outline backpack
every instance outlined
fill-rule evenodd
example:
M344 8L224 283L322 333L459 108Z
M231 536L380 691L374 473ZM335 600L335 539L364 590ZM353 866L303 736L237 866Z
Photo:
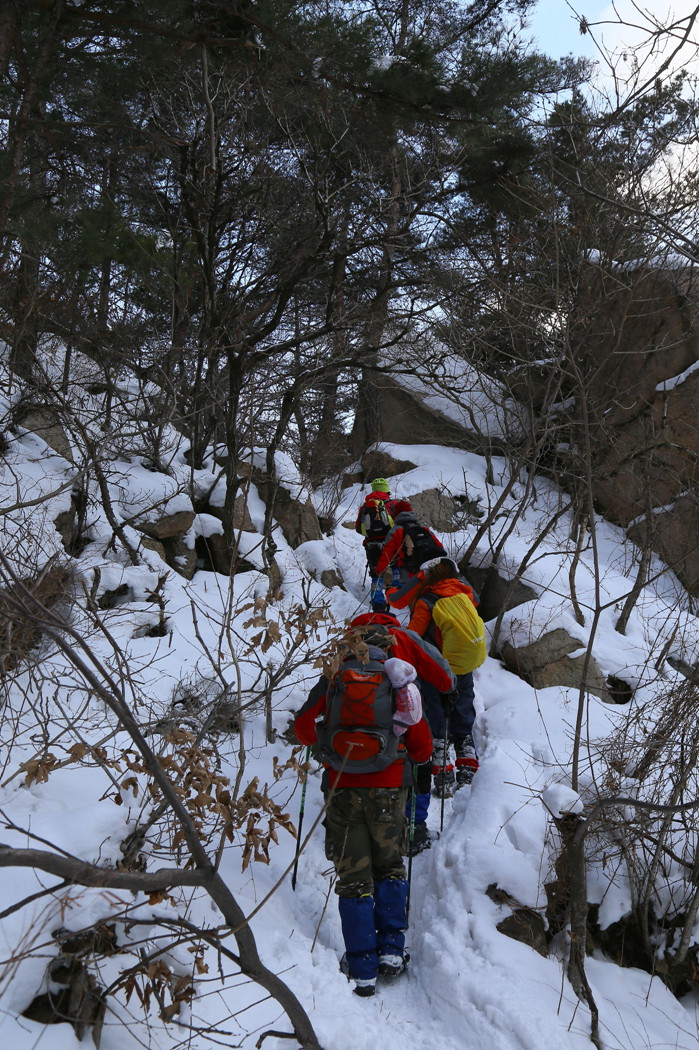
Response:
M331 682L327 691L325 713L322 720L316 727L321 759L335 770L359 774L381 772L399 758L405 751L393 730L395 709L394 690L383 666L385 657L383 652L372 649L364 661L353 655L345 660Z
M410 572L417 573L423 563L431 559L445 556L445 551L441 543L427 527L416 523L408 523L402 527L404 533L403 542L403 566Z
M362 531L365 537L370 540L384 539L393 526L393 520L386 502L382 500L376 500L369 503L365 503L362 515Z
M454 673L461 674L469 673L482 665L486 658L487 652L485 634L485 625L472 602L466 595L442 597L426 591L420 598L430 607L434 624L439 628L442 638L441 653L449 663Z

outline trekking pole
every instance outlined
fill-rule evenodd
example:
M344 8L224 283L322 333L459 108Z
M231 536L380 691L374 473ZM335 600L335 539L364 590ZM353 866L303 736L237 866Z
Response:
M412 782L410 790L410 807L409 830L408 869L407 875L408 879L408 891L406 903L406 924L409 919L412 871L414 834L415 826L416 804L416 768L414 763L412 763Z
M450 716L449 711L445 711L445 717L444 740L444 746L442 758L442 768L446 777L447 758L449 745L449 730ZM445 787L445 786L443 786L441 797L440 816L440 834L443 832L444 822Z
M299 817L297 836L297 841L294 865L291 880L292 891L295 892L300 851L301 847L301 832L305 808L305 802L308 777L308 769L306 769L306 773L302 788ZM307 745L304 762L307 766L310 758L310 746Z

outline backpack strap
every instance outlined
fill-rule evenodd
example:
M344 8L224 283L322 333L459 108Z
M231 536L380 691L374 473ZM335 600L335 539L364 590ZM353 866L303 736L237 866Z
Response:
M432 592L427 591L420 595L418 601L424 602L428 607L430 611L431 617L430 623L424 635L424 639L439 649L437 642L437 628L433 618L434 608L440 597Z

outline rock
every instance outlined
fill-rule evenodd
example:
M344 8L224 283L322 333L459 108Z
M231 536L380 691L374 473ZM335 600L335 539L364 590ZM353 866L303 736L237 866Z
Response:
M509 893L493 883L486 888L486 895L500 907L509 907L512 913L497 924L496 929L500 932L531 947L544 957L548 957L548 947L547 924L543 916L533 909L523 905Z
M316 511L309 499L303 502L294 498L288 489L280 485L276 480L271 478L260 469L241 462L239 466L241 474L250 478L257 488L259 494L265 504L269 504L270 499L274 498L274 518L281 528L285 538L293 549L310 540L322 539L322 532Z
M274 516L279 524L288 543L293 549L310 540L317 540L322 538L322 532L316 511L309 500L303 503L292 498L286 489L278 488Z
M696 544L699 521L696 492L699 485L699 430L696 424L696 407L699 396L699 309L695 273L691 266L678 269L639 267L635 270L611 271L592 266L586 274L576 320L571 324L570 339L586 377L585 406L592 422L592 446L594 454L593 493L598 512L624 528L632 524L629 534L641 546L649 545L673 569L690 592L699 595L699 555ZM647 528L648 492L653 505Z
M159 540L170 539L185 534L191 527L195 517L195 512L187 510L177 512L163 517L156 522L141 523L137 525L138 530L153 538Z
M58 514L54 520L54 524L60 536L63 547L69 553L73 553L74 532L76 525L76 512L72 505L71 508Z
M103 591L100 595L97 601L98 608L102 610L108 610L133 601L133 592L131 587L127 583L123 583L115 588Z
M393 476L416 468L416 464L408 460L400 460L394 457L388 452L376 449L366 452L362 457L360 463L363 474L363 483L368 484L375 478L380 477L388 478Z
M166 551L163 543L148 536L143 535L140 540L140 546L145 549L153 551L161 557L163 561L167 561Z
M666 563L672 567L689 591L695 595L699 594L699 547L696 539L699 534L699 506L696 487L693 492L684 493L672 501L669 507L656 511L653 516L652 547ZM640 545L644 543L645 522L641 522L628 529L628 536Z
M78 1042L82 1040L87 1028L91 1029L93 1045L99 1049L106 1006L105 992L88 971L84 963L75 956L60 954L48 965L49 991L36 996L23 1012L22 1016L43 1024L72 1024Z
M29 406L23 411L18 412L17 421L21 426L42 438L56 453L72 464L74 461L73 446L65 430L61 424L57 412L47 407L39 406Z
M507 611L532 600L537 597L537 592L520 582L516 582L510 593L512 582L499 575L494 568L476 568L463 561L459 563L459 569L464 577L478 595L479 599L478 611L484 622L493 619L502 611Z
M608 680L592 657L589 661L584 679L585 653L575 657L568 655L583 648L583 642L572 637L564 628L557 628L528 645L516 648L506 640L501 647L500 656L507 667L537 689L559 686L579 689L583 683L586 691L609 703L615 703L620 693L621 679L614 678L615 695L611 691ZM633 694L633 690L624 682L628 690L628 700Z
M198 536L196 545L198 555L204 560L206 569L230 576L231 564L231 551L222 534L214 533L207 536Z
M41 570L36 577L22 580L20 585L12 585L0 591L0 675L12 669L28 657L32 649L41 643L42 631L22 611L26 603L31 613L31 600L24 597L24 588L49 610L70 597L74 577L68 567L49 564L48 568Z
M457 506L455 499L448 494L437 488L433 488L407 496L419 521L437 531L445 532L456 531L463 526L456 522Z
M257 531L253 523L248 509L246 496L242 493L234 499L233 516L233 528L236 531L253 532ZM206 504L198 508L201 512L209 514L221 520L223 515L223 506Z
M541 915L529 908L518 908L509 916L500 921L496 927L499 932L532 948L544 957L548 958L548 946L545 920Z
M168 540L165 545L167 563L185 579L192 579L197 568L197 554L195 549L187 546L181 535L176 535Z
M357 472L348 472L341 475L341 489L344 490L357 484L364 484L364 476L363 472L359 471Z
M357 411L351 436L351 446L354 454L359 455L371 444L378 440L395 444L437 444L462 449L480 454L506 454L507 446L503 439L482 434L461 424L427 403L425 397L402 386L388 375L374 378L375 392L379 399L380 415L377 428L374 409ZM385 476L379 471L372 471L371 476Z
M338 571L333 569L325 569L320 573L319 582L324 586L329 589L336 587L344 589L344 582L342 577Z

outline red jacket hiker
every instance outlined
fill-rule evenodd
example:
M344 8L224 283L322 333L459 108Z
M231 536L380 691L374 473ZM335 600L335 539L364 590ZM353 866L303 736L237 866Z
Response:
M390 567L400 568L413 575L417 573L423 562L446 553L441 542L429 528L420 525L416 515L411 511L402 511L395 516L395 524L387 536L377 563L377 572L380 576ZM412 549L409 533L414 526L424 537L425 548L422 553Z
M368 627L374 624L386 627L393 639L391 655L411 663L415 668L419 677L431 683L440 693L449 693L454 689L456 680L447 662L433 646L411 632L402 628L392 614L366 613L354 619L350 628ZM418 764L428 760L432 752L432 737L427 723L423 718L418 724L409 727L401 738L406 750L405 755L381 772L363 774L338 772L328 767L329 787L399 787L403 784L404 760L406 756ZM295 733L299 742L307 746L317 742L315 721L324 713L328 680L322 675L310 692L308 700L297 716L294 725Z

